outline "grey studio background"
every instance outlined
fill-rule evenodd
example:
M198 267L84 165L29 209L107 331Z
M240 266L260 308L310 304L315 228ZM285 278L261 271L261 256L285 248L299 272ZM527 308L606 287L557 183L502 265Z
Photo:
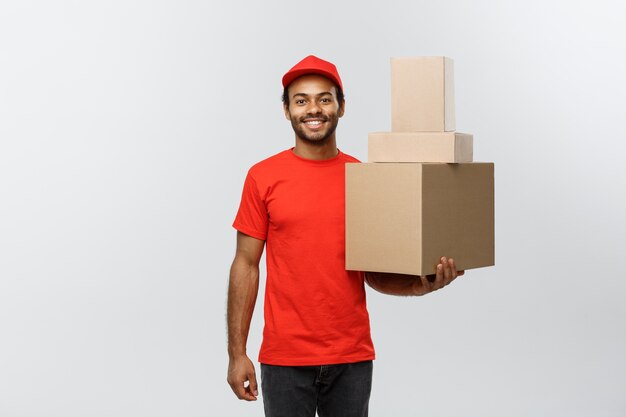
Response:
M626 417L626 284L623 260L626 247L625 195L626 2L618 1L539 1L511 2L450 0L434 2L267 2L137 1L80 2L10 1L0 4L0 417L45 416L262 416L262 402L238 402L227 385L225 302L228 272L236 244L232 225L247 168L254 163L293 145L293 132L282 114L280 77L310 52L337 64L344 81L348 109L338 128L339 149L366 161L368 132L390 130L390 56L446 55L455 59L457 130L474 134L474 160L496 163L496 267L473 270L444 290L422 298L396 298L367 290L376 354L371 416L515 416ZM260 292L248 345L250 357L256 359L261 338L263 296Z

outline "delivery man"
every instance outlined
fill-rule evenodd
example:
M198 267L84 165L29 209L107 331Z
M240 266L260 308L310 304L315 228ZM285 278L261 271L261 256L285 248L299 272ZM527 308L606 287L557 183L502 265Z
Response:
M346 110L342 82L334 64L309 55L293 67L282 77L284 114L295 132L295 145L252 166L245 179L240 206L233 225L237 232L237 248L230 274L227 309L229 366L227 380L238 399L253 401L258 397L258 384L255 368L246 351L246 344L259 284L259 262L265 246L267 274L264 307L265 324L259 357L265 414L269 417L329 416L346 417L367 416L372 378L372 364L375 354L371 337L364 282L382 293L400 295L423 295L442 288L464 273L456 270L454 260L442 257L433 276L414 276L345 270L345 163L359 161L336 148L336 126Z

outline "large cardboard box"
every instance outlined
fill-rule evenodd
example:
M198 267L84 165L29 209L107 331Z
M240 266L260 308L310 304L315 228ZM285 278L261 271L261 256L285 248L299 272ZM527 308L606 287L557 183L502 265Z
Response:
M409 57L407 58L391 58L391 97L392 131L399 132L432 131L452 131L456 130L455 121L455 111L453 65L453 60L446 57Z
M449 164L437 163L356 163L346 165L346 269L421 275L433 274L441 256L454 257L458 269L462 270L494 265L494 163Z
M450 163L473 162L473 135L455 132L377 132L368 134L368 162L441 162Z

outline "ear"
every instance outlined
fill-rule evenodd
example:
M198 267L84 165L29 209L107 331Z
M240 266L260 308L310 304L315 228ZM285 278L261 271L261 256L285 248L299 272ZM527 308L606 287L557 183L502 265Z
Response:
M344 100L339 104L339 108L337 113L339 118L340 118L344 115L345 109L345 100Z
M289 109L287 104L283 103L283 109L285 117L287 120L291 120L290 115Z

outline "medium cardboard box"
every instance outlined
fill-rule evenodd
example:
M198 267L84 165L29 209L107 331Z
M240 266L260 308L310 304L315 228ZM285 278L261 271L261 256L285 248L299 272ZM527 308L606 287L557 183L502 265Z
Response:
M391 96L392 132L438 131L452 131L456 130L455 121L455 111L453 65L453 60L446 57L411 57L407 58L391 58Z
M494 265L494 163L447 164L439 163L346 163L346 269L351 270L387 272L417 275L433 274L441 256L453 257L459 270Z
M473 162L473 135L455 132L378 132L368 134L368 162L439 162L450 163Z

